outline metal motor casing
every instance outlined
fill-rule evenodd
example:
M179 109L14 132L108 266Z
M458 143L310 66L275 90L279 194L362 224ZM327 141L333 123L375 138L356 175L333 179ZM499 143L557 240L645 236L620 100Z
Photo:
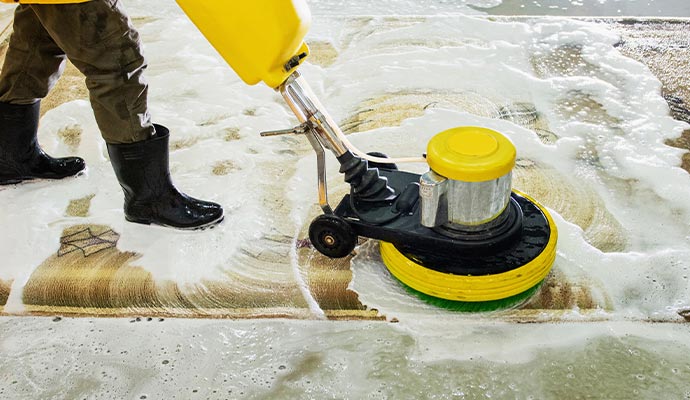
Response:
M513 144L500 133L486 128L476 127L461 127L447 130L438 134L428 143L427 160L431 169L420 177L421 225L432 228L443 227L463 231L469 231L488 228L502 214L509 202L512 188L512 169L515 163L516 152Z
M437 174L433 170L422 175L420 182L420 194L422 210L421 217L421 224L427 227L446 226L450 228L461 230L473 230L473 228L484 228L498 217L505 209L509 202L512 184L512 172L495 180L480 182L466 182L448 179Z

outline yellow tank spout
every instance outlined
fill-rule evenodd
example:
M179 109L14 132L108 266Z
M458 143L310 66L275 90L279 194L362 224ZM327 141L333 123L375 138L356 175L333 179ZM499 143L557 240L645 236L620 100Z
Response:
M177 0L178 4L206 38L245 83L252 85L262 82L274 89L280 86L309 53L308 48L303 40L311 24L311 14L305 0L261 0L239 1L217 0Z

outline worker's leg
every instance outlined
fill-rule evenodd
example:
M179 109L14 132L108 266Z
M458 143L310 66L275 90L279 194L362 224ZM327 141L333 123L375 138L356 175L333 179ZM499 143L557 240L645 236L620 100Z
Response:
M58 179L76 174L85 168L84 161L78 157L54 158L44 153L37 142L37 133L41 98L46 96L61 74L65 60L65 54L42 27L30 6L20 5L15 10L13 31L0 75L0 184L9 184L37 178Z
M152 124L147 107L148 86L143 75L146 65L138 35L118 0L94 0L85 3L56 5L32 5L41 23L75 66L85 75L91 102L100 130L106 142L113 167L125 195L124 215L130 221L147 224L152 223L187 229L200 228L215 224L223 218L223 209L217 204L196 199L179 192L171 181L168 162L168 130L164 127Z
M85 75L91 103L101 134L107 143L131 143L151 138L154 132L147 106L148 85L143 74L147 65L143 55L138 33L132 26L119 1L113 0L94 0L86 3L51 5L31 5L41 23L60 47L64 50L71 62Z

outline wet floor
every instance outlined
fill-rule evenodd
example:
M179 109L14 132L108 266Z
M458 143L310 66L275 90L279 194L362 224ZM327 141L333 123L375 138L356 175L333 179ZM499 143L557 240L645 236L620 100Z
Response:
M492 15L529 15L552 16L596 16L619 17L690 17L690 3L682 0L638 0L626 1L622 0L616 1L582 0L503 0L499 6L482 8L482 10Z
M333 261L319 255L308 243L307 226L317 211L312 150L302 138L260 139L258 131L290 126L295 120L271 89L242 85L173 5L143 1L126 2L147 46L153 115L173 128L171 159L173 176L182 187L222 203L229 214L217 230L191 234L126 224L121 216L121 195L98 137L80 75L71 67L44 105L40 139L51 153L77 153L87 158L90 173L75 180L1 189L4 264L0 273L0 398L251 398L450 398L652 398L663 392L669 398L690 398L690 366L687 362L690 254L687 119L687 21L574 20L479 17L480 10L515 6L510 1L466 1L460 5L474 17L444 13L450 2L437 1L420 17L416 4L397 3L406 13L355 3L312 1L316 18L307 40L314 54L302 72L357 146L401 156L416 155L433 134L454 125L480 124L506 133L519 149L514 185L531 194L552 211L561 236L556 264L538 294L519 309L469 316L437 309L410 296L384 269L375 242L362 243L354 257ZM335 200L348 190L331 162L328 182Z
M661 392L664 398L690 399L689 326L676 324L586 323L569 322L553 325L488 323L468 318L451 330L443 329L426 338L418 332L383 323L356 322L246 321L189 320L61 319L7 318L0 320L0 397L16 399L195 399L468 399L657 398ZM438 323L427 328L438 329Z
M503 16L522 15L543 16L561 16L574 17L578 16L635 17L690 17L690 3L684 0L497 0L420 0L416 1L394 0L382 0L370 5L362 2L345 2L341 0L311 0L310 5L315 12L333 15L443 15L478 13L484 13Z

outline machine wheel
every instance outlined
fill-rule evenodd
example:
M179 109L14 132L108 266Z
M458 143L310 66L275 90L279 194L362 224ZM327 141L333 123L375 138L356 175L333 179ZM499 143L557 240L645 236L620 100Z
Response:
M341 258L350 254L353 250L357 242L357 236L350 224L342 218L332 214L322 214L315 218L310 225L309 230L309 237L312 244L320 253L332 258Z
M385 169L390 170L398 170L398 168L396 164L379 163L375 162L368 161L368 164L369 168ZM386 154L379 152L368 152L367 154L371 156L383 158L389 158Z

